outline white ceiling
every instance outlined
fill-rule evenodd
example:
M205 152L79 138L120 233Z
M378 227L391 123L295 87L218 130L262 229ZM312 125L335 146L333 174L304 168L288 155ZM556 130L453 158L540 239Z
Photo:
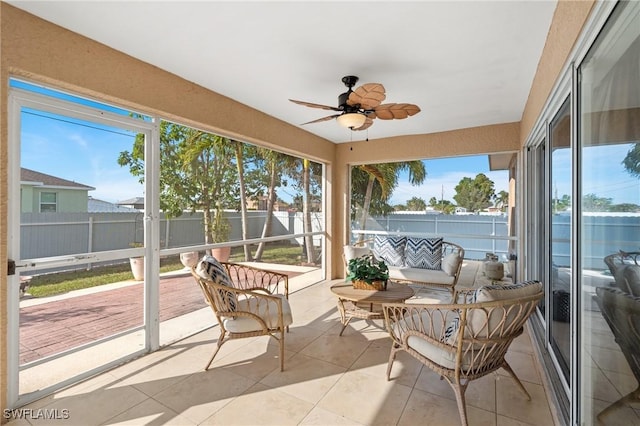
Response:
M334 120L302 126L307 130L336 143L401 135L429 133L520 120L556 5L552 0L524 1L340 1L257 2L235 1L9 1L10 4L276 117L295 125L328 115L332 112L289 103L290 98L337 107L337 96L347 89L340 80L344 75L358 75L361 83L376 82L386 86L387 102L416 103L423 111L404 120L376 121L367 131L353 132L339 126Z

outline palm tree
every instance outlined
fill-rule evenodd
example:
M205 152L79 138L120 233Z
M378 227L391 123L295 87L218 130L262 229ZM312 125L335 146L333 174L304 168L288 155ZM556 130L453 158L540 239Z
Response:
M204 238L206 244L227 241L229 234L229 225L222 209L232 204L237 180L234 168L228 166L233 163L233 150L231 141L227 138L162 120L160 124L160 209L169 217L178 217L187 209L192 211L203 210ZM119 166L128 166L131 175L139 177L140 182L144 182L144 135L138 134L130 151L122 151L117 159Z
M266 214L265 221L263 227L261 238L270 236L272 227L274 206L277 199L276 189L280 182L280 177L283 170L295 159L291 156L264 148L257 147L258 156L265 162L265 167L268 171L268 180ZM266 245L264 242L260 242L256 251L254 258L260 260Z
M354 204L354 200L362 199L362 209L360 223L360 230L366 230L366 222L371 210L372 200L376 205L374 211L376 213L386 214L394 209L386 203L395 187L396 188L400 172L408 171L409 182L413 185L419 185L423 183L426 178L427 173L423 161L417 161L389 163L361 165L354 167L352 175L352 210L355 215L356 212ZM364 240L364 235L360 233L359 241ZM374 191L378 196L377 200L373 200ZM364 194L357 194L364 189Z
M494 198L496 207L498 207L503 211L504 211L508 204L509 198L509 193L506 191L502 190L497 194L496 194Z
M241 220L242 232L242 239L246 241L248 238L248 234L247 223L248 225L247 212L246 187L244 173L244 150L246 145L237 141L232 141L235 146L236 163L237 167L240 201ZM244 251L245 261L251 261L252 259L250 245L244 245Z

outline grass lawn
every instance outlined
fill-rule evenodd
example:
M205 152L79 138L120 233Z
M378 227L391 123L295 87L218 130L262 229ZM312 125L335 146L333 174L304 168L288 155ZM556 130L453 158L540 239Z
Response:
M35 276L31 280L28 293L35 297L45 297L65 293L70 291L123 281L132 280L133 276L128 262L116 265L95 267L90 270L79 270L46 274ZM262 262L291 265L301 264L302 248L289 245L284 246L278 245L267 245L262 257ZM160 266L160 273L178 270L184 267L180 262L177 255L161 259ZM243 247L233 247L230 261L240 262L244 260L244 254ZM251 252L255 253L256 246L252 246Z

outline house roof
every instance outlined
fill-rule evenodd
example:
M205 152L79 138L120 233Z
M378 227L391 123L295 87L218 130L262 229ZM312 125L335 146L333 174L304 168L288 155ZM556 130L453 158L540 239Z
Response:
M91 191L97 189L93 187L75 182L25 168L21 168L21 183L47 187L52 187L76 189Z
M10 4L206 88L336 143L396 136L426 134L487 125L520 121L557 4L555 0L527 1L315 1L281 2L263 1L129 2L89 1L57 2L5 0ZM422 109L421 113L403 120L377 120L367 131L352 132L332 120L304 125L300 124L331 115L336 112L296 105L289 98L336 107L338 94L347 91L340 78L354 74L361 79L356 86L368 82L382 83L386 89L385 103L414 103Z
M90 213L135 213L140 211L130 207L122 206L109 202L89 197L88 202L87 211Z
M119 205L144 205L144 197L133 197L133 198L122 200L117 202L116 204Z

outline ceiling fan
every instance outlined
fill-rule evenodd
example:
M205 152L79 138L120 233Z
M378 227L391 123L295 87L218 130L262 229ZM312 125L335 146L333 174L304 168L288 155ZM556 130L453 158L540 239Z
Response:
M377 83L366 83L353 90L352 89L359 79L357 76L344 76L341 81L347 86L348 91L338 95L338 106L336 107L289 99L290 101L300 105L339 112L339 113L328 116L305 123L302 125L326 121L336 118L337 122L341 125L355 131L364 130L370 127L373 123L373 119L378 118L382 120L403 119L418 113L420 109L417 105L405 103L394 103L380 104L386 98L384 85Z

